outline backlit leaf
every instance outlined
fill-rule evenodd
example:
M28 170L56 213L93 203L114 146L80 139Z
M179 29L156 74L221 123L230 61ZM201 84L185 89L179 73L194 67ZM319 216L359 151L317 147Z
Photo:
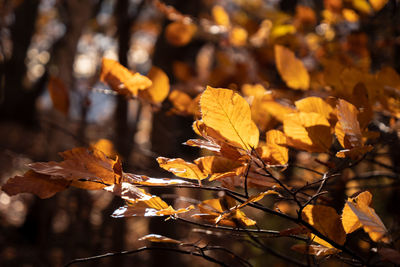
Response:
M160 167L168 171L173 173L177 176L179 177L191 179L200 180L207 178L208 175L202 172L197 165L192 163L186 162L182 159L178 158L174 159L170 159L163 157L159 157L158 156L157 161L158 162Z
M108 157L115 158L117 155L113 144L110 140L102 138L93 143L91 143L91 147L102 152Z
M286 147L287 139L285 135L281 131L277 130L271 130L266 133L266 144L258 148L258 151L261 151L260 155L262 159L264 159L268 164L275 165L283 165L287 163L289 158L288 152L288 148Z
M138 73L133 73L123 66L116 61L111 59L103 58L101 72L100 76L100 80L108 85L115 91L119 93L128 97L137 96L139 90L143 90L151 86L152 84L151 80L145 76Z
M216 24L227 27L227 28L230 27L230 21L228 13L225 10L222 6L218 5L217 5L212 8L212 12L213 18L216 23Z
M292 246L291 249L300 253L305 254L314 255L318 257L321 257L329 255L336 254L340 252L341 251L335 248L322 246L323 245L314 245L300 244L296 244Z
M333 208L325 206L319 205L308 205L303 209L302 216L304 220L305 220L325 236L339 244L342 245L345 243L346 238L346 234L341 223L340 217ZM324 240L312 234L313 241L322 245L329 248L333 248L330 244Z
M293 89L308 90L310 83L310 78L307 70L304 66L301 60L298 59L291 50L283 46L275 45L274 50L275 48L275 60L278 71L282 78L286 82L287 86Z
M143 241L144 240L152 242L163 243L164 243L183 244L184 243L178 240L169 238L161 235L155 234L149 234L147 235L142 237L137 240Z
M152 66L152 67L147 75L150 80L152 81L152 85L145 90L143 90L139 91L139 97L148 101L152 103L159 104L164 101L164 100L168 95L170 87L169 83L169 79L165 72L159 68L154 66Z
M287 114L283 122L284 133L288 138L288 144L296 148L304 150L311 152L327 152L332 144L332 137L330 129L330 125L328 121L325 117L320 114L316 113L310 113L300 112L298 113Z
M295 104L298 110L302 112L312 112L317 113L321 115L327 119L328 121L332 118L333 114L333 108L325 101L321 98L317 97L309 97L301 99L295 102Z
M371 192L365 191L353 198L349 198L346 202L345 206L343 210L342 219L343 226L347 234L356 230L362 226L365 232L367 232L373 241L378 242L390 243L390 239L386 228L374 209L370 207L372 201L372 197Z
M200 101L200 103L202 118L205 124L218 132L222 137L226 138L226 142L244 149L249 150L253 147L257 147L259 139L259 132L257 127L251 119L251 113L249 105L239 94L227 89L217 89L208 86L202 95Z

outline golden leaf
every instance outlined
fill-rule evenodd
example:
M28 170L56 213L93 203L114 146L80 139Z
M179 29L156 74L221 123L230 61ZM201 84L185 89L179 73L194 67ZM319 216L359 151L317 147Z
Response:
M293 147L311 152L327 152L332 144L332 136L330 130L330 125L328 121L325 117L320 114L311 112L310 113L301 112L297 113L287 114L283 122L284 133L288 138L288 144Z
M372 7L376 12L382 9L388 2L388 0L369 0L369 4L370 3Z
M93 143L91 143L91 147L104 153L107 157L114 158L117 156L113 143L110 140L102 138Z
M144 76L138 73L133 73L123 66L116 61L111 59L103 58L102 61L102 65L100 77L100 80L108 85L115 91L119 93L128 97L137 96L139 90L143 90L151 86L152 84L151 80Z
M197 30L197 26L195 24L188 22L176 21L169 24L168 25L165 30L165 36L167 41L171 44L178 47L183 46L184 46L190 42L195 34Z
M295 104L298 110L302 112L312 112L317 113L321 115L328 120L328 121L332 119L333 113L333 108L325 101L321 98L317 97L308 97L303 99L302 99L295 102Z
M278 71L282 78L285 82L287 86L293 89L308 90L310 83L310 78L307 70L304 66L301 60L296 57L292 51L285 47L279 45L275 45L274 49L275 53L275 60Z
M291 249L300 253L305 254L314 255L318 257L321 257L329 255L336 254L340 252L338 249L330 247L329 248L324 246L318 245L297 244L296 244L292 246Z
M159 104L163 102L164 100L168 95L170 87L169 83L169 79L165 72L159 68L154 66L153 65L147 76L152 81L152 85L145 90L143 90L139 91L139 97L148 101L152 103Z
M346 239L346 234L340 221L340 217L333 208L325 206L319 205L308 205L303 209L302 216L304 220L305 220L325 236L338 244L343 245ZM312 234L313 241L322 245L329 248L332 248L332 245L320 238Z
M247 41L248 34L246 30L244 28L237 26L236 26L232 28L229 33L229 40L232 45L237 46L242 46L246 45Z
M227 89L218 89L208 86L202 95L200 101L200 106L203 120L206 125L219 133L222 137L226 138L226 142L235 146L238 146L249 151L252 147L257 147L259 139L259 132L257 127L251 118L251 113L249 105L239 94Z
M155 234L149 234L147 235L142 237L137 240L143 241L144 240L152 242L169 243L178 244L182 244L184 243L178 240L169 238L161 235Z
M202 172L197 165L192 163L186 162L182 159L178 158L174 159L170 159L163 157L159 157L158 156L157 161L158 162L160 167L174 174L179 177L191 179L200 180L198 181L205 179L208 175Z
M228 29L230 26L230 21L228 13L225 10L222 6L217 5L212 8L212 12L213 18L216 23L216 24L227 27Z
M372 195L369 191L365 191L353 198L349 198L346 202L342 215L342 222L344 229L346 233L350 233L356 230L362 226L365 232L367 232L373 241L378 242L390 243L390 238L386 228L374 209L370 207L372 200Z
M240 162L231 160L223 157L217 156L205 156L207 157L202 157L195 160L196 165L197 165L202 172L208 175L211 175L209 179L210 180L212 180L217 179L222 177L224 173L229 172L242 165L241 164Z
M266 133L266 143L264 146L260 146L257 150L262 153L260 153L261 158L268 162L269 164L274 165L283 165L287 163L289 158L288 153L288 149L286 146L287 142L287 138L281 131L277 130L271 130Z

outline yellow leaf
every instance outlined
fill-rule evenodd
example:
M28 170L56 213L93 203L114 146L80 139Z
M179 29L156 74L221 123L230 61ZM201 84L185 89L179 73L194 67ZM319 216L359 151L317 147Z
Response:
M371 14L372 12L371 6L370 5L367 0L352 0L353 7L359 11L365 14Z
M178 114L185 115L193 115L199 113L198 110L199 108L197 99L192 99L190 96L183 92L179 90L173 90L169 95L168 97L170 102L172 103L174 107L172 111Z
M342 14L345 20L349 21L350 22L357 22L359 20L359 16L358 15L355 11L351 9L346 9L346 8L342 10Z
M275 60L278 71L282 78L286 82L287 86L293 89L308 90L310 83L310 78L307 70L304 66L301 60L298 59L291 50L283 46L275 45L274 49L275 53Z
M188 22L176 21L171 23L166 27L165 34L166 40L171 44L178 47L183 46L184 46L190 42L195 34L197 30L197 28L195 24Z
M197 165L192 163L186 162L182 159L178 158L174 159L170 159L162 157L157 157L157 163L158 161L160 167L168 171L173 173L177 176L179 177L198 180L202 180L206 178L207 178L208 175L202 172Z
M288 139L288 144L296 148L304 150L311 152L324 152L328 151L332 143L332 136L330 130L330 125L327 119L321 115L317 113L310 113L300 112L298 113L287 114L283 122L284 132Z
M303 209L302 216L304 220L305 220L325 236L338 244L343 245L346 240L346 234L340 221L340 217L333 208L325 206L319 205L308 205ZM312 234L313 241L322 245L329 248L333 248L330 244L324 240Z
M232 45L237 46L242 46L246 45L247 41L248 34L246 30L243 28L238 26L234 26L229 33L229 40Z
M365 191L353 198L349 198L346 202L342 215L342 222L344 229L346 233L350 233L356 230L362 226L365 232L367 232L372 240L375 242L379 242L390 243L391 241L386 228L374 209L370 207L372 200L372 195L369 191Z
M209 180L213 180L221 177L221 174L228 172L229 172L242 165L240 164L242 163L235 161L223 157L217 156L205 156L207 157L202 157L195 160L196 165L197 165L202 172L208 175L211 175Z
M102 65L100 77L101 81L109 85L112 89L120 94L124 95L128 97L137 96L139 90L143 90L151 86L152 84L151 80L144 76L138 73L133 73L126 68L121 65L116 61L111 59L103 58L102 61Z
M91 147L98 150L103 152L107 157L115 158L117 155L116 151L115 151L113 143L110 140L101 138L103 139L100 139L95 142L96 143L91 143Z
M159 68L154 66L153 65L147 76L152 81L152 85L150 87L145 90L139 91L139 97L140 97L149 101L153 103L158 104L162 103L164 100L168 95L170 87L169 83L169 79L165 72Z
M212 14L213 18L216 23L216 24L227 27L227 28L230 27L230 21L228 13L225 10L222 6L218 5L217 5L212 8Z
M369 4L370 3L372 7L376 12L380 10L387 4L388 0L369 0Z
M321 115L328 120L332 119L333 113L333 108L325 101L321 98L317 97L309 97L302 99L295 102L295 104L298 110L302 112L313 112L317 113Z
M239 94L227 89L218 89L208 86L202 95L200 101L200 106L203 120L206 125L219 133L222 137L226 138L226 142L244 149L249 150L253 147L257 147L259 139L259 132L257 127L251 118L251 113L249 105Z
M266 133L266 145L259 147L261 151L260 155L262 159L266 160L269 164L273 165L277 164L282 166L288 162L288 149L285 145L287 144L287 139L285 135L281 131L277 130L271 130Z

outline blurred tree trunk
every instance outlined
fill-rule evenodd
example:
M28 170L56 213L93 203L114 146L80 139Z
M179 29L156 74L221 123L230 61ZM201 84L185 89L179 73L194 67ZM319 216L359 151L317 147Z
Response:
M2 64L1 69L2 76L0 80L1 81L0 104L0 119L15 120L20 121L26 124L33 124L35 116L35 100L39 94L39 90L31 90L24 85L24 80L27 69L25 63L26 55L33 36L35 32L35 24L38 12L39 0L33 0L29 1L24 1L15 9L15 21L11 28L12 53L11 58Z

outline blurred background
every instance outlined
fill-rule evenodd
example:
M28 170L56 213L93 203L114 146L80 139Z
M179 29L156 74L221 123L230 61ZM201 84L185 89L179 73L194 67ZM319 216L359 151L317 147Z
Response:
M193 98L207 86L240 89L244 83L261 83L267 88L275 88L277 95L284 86L274 66L273 44L281 44L291 48L304 63L312 77L311 86L316 92L320 91L321 83L319 74L322 58L333 58L342 63L366 71L373 71L389 65L400 72L400 15L399 2L395 0L377 1L355 0L200 0L196 1L178 0L158 1L142 0L0 0L0 171L1 185L10 177L25 172L27 163L39 161L61 160L56 153L79 146L97 145L110 146L122 157L124 171L158 177L168 177L153 160L158 156L191 159L198 157L200 151L182 146L183 142L194 136L191 126L195 112L186 107L178 108L171 98L158 106L112 94L107 86L99 81L101 59L105 57L117 60L129 69L146 74L153 65L163 69L170 79L171 89L181 91ZM136 239L149 233L163 234L172 238L198 240L202 238L227 247L241 255L252 256L254 265L261 266L267 261L278 266L283 265L274 258L247 246L240 237L211 235L207 237L190 229L188 225L177 222L143 218L113 219L109 215L123 203L106 192L70 189L44 201L28 193L11 197L0 191L0 266L61 266L72 259L137 248L146 244ZM139 254L90 262L78 266L205 266L210 264L201 259L164 252L144 252ZM282 222L276 219L269 221L264 218L264 225L272 230ZM200 192L180 190L179 194L200 198ZM300 153L296 158L306 165L313 160ZM154 191L172 199L176 196L174 191ZM271 241L278 250L288 247L284 242ZM277 123L272 118L261 126L265 129ZM50 89L55 83L58 88L56 97ZM252 214L262 221L263 215ZM235 267L235 262L227 258L231 265Z

